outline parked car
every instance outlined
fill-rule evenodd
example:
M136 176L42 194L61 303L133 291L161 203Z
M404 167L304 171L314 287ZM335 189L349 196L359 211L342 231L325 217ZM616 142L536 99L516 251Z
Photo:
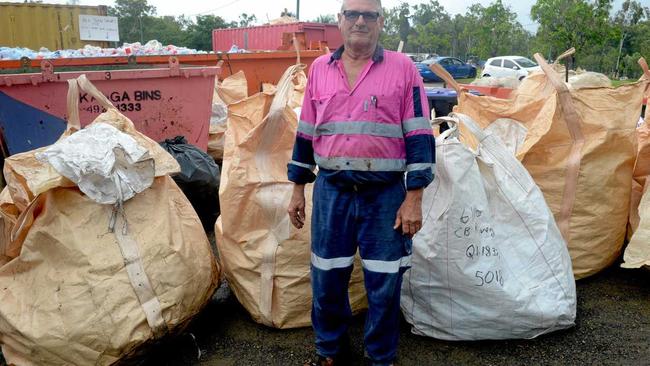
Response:
M421 55L422 54L407 53L406 54L412 61L417 63L422 61L426 58Z
M429 69L429 66L434 63L438 63L451 74L454 79L467 78L475 78L477 74L477 68L454 57L434 57L415 64L424 81L443 81Z
M534 62L524 57L518 56L502 56L488 59L482 72L482 77L512 77L521 80L527 76L530 72L541 70L541 68Z

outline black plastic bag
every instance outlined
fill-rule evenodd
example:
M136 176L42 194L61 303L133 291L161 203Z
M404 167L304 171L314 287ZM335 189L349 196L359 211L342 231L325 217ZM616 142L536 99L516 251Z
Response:
M206 231L210 232L213 230L215 222L219 214L219 201L218 194L220 179L220 171L218 166L215 162L212 157L195 146L187 143L187 140L182 136L178 136L172 139L167 139L159 144L176 159L181 168L181 172L173 177L173 178L189 200L196 211Z

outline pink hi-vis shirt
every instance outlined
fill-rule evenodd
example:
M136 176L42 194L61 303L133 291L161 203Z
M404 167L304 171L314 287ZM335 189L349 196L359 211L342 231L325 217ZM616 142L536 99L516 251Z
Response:
M288 166L288 174L291 181L301 184L314 181L313 171L317 164L321 173L352 184L391 182L402 178L407 171L407 189L423 188L433 180L434 142L429 117L429 109L422 80L413 62L403 54L385 50L379 47L360 73L354 86L349 86L341 57L343 46L333 54L322 56L315 60L310 70L292 158Z

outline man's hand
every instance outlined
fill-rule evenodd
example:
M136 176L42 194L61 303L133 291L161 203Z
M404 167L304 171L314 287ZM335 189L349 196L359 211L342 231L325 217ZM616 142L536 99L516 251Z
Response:
M305 218L305 198L304 191L305 185L301 185L295 184L291 199L287 210L292 224L298 229L300 229L304 226Z
M414 236L422 227L422 205L423 187L422 189L407 191L405 199L397 213L394 228L396 230L401 227L402 233L410 237Z

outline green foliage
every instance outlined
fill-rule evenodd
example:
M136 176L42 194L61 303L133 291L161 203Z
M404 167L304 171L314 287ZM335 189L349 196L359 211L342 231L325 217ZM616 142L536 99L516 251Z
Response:
M435 0L430 0L429 3L420 4L413 7L413 15L411 19L413 23L413 30L408 36L408 48L413 51L419 53L437 53L441 54L450 49L453 35L449 26L451 25L451 19L449 15L441 5Z
M400 41L399 34L399 11L397 8L389 9L384 8L384 16L385 20L384 25L384 30L380 36L380 42L385 48L395 50L397 49Z
M553 49L556 55L574 46L578 51L577 57L585 49L595 46L604 46L607 41L613 38L613 28L609 20L609 12L611 8L612 0L598 0L592 3L585 0L538 0L531 10L531 18L541 24L537 34L539 39Z
M643 33L645 21L650 15L650 10L634 0L626 0L614 16L610 18L613 0L538 0L531 10L531 17L540 24L535 44L542 48L545 55L551 59L570 47L575 47L577 51L575 56L577 65L585 69L606 73L613 77L617 76L638 77L641 71L636 62L640 56L650 56L644 49L649 32Z
M187 25L189 21L182 17L176 18L169 16L165 16L161 17L149 17L145 18L145 25L143 33L145 42L148 40L155 39L159 41L163 44L175 44L173 45L184 44L186 41L186 36L184 33L184 29Z
M337 19L335 15L331 14L326 14L328 15L319 15L315 20L311 21L317 23L334 24L337 24Z
M398 25L399 39L405 43L408 41L408 37L411 33L411 29L409 21L410 11L408 3L401 3L398 7L397 19Z
M500 0L496 0L487 7L477 4L470 6L465 15L457 14L453 18L437 0L429 0L428 2L410 7L406 2L394 8L386 10L386 26L382 41L385 47L395 48L400 39L406 40L405 52L447 55L454 56L466 59L470 56L475 56L481 59L485 59L494 55L506 53L510 54L514 52L528 54L529 43L532 36L517 22L515 13Z
M634 51L638 52L650 62L650 19L643 22L640 22L630 29L630 35L628 39L626 45L627 45L626 50L627 52Z
M650 17L650 8L646 7L642 7L640 3L631 0L627 0L623 2L621 9L616 14L614 18L615 27L619 35L618 53L615 74L627 76L632 72L636 72L635 67L629 66L629 59L623 59L623 65L620 64L624 48L628 52L639 51L638 46L636 50L634 50L630 43L626 41L635 30L644 17ZM635 52L634 56L638 55L637 59L642 55L638 52Z
M212 50L212 30L215 29L235 27L239 24L235 22L229 23L219 16L211 15L196 16L196 22L189 25L186 32L187 36L186 46L188 47L207 51Z
M488 6L484 7L478 3L471 6L468 10L466 17L465 26L462 33L470 40L467 45L467 52L477 56L482 59L486 59L490 57L509 54L521 54L528 55L528 46L531 36L516 19L516 14L500 0L496 0Z
M385 22L384 23L384 30L380 36L380 43L386 48L395 50L398 48L400 41L404 41L405 45L408 40L408 37L411 32L411 26L409 22L410 12L410 6L406 3L402 3L394 8L389 9L383 8Z
M287 16L288 17L296 17L296 15L292 12L290 11L286 8L285 7L283 11L282 11L280 16L283 17Z
M255 15L249 15L246 13L242 13L239 18L238 26L241 27L250 27L257 19Z
M120 39L123 42L145 42L144 33L147 21L156 13L155 7L149 5L146 0L115 0L115 6L109 8L109 15L118 17L118 23Z

